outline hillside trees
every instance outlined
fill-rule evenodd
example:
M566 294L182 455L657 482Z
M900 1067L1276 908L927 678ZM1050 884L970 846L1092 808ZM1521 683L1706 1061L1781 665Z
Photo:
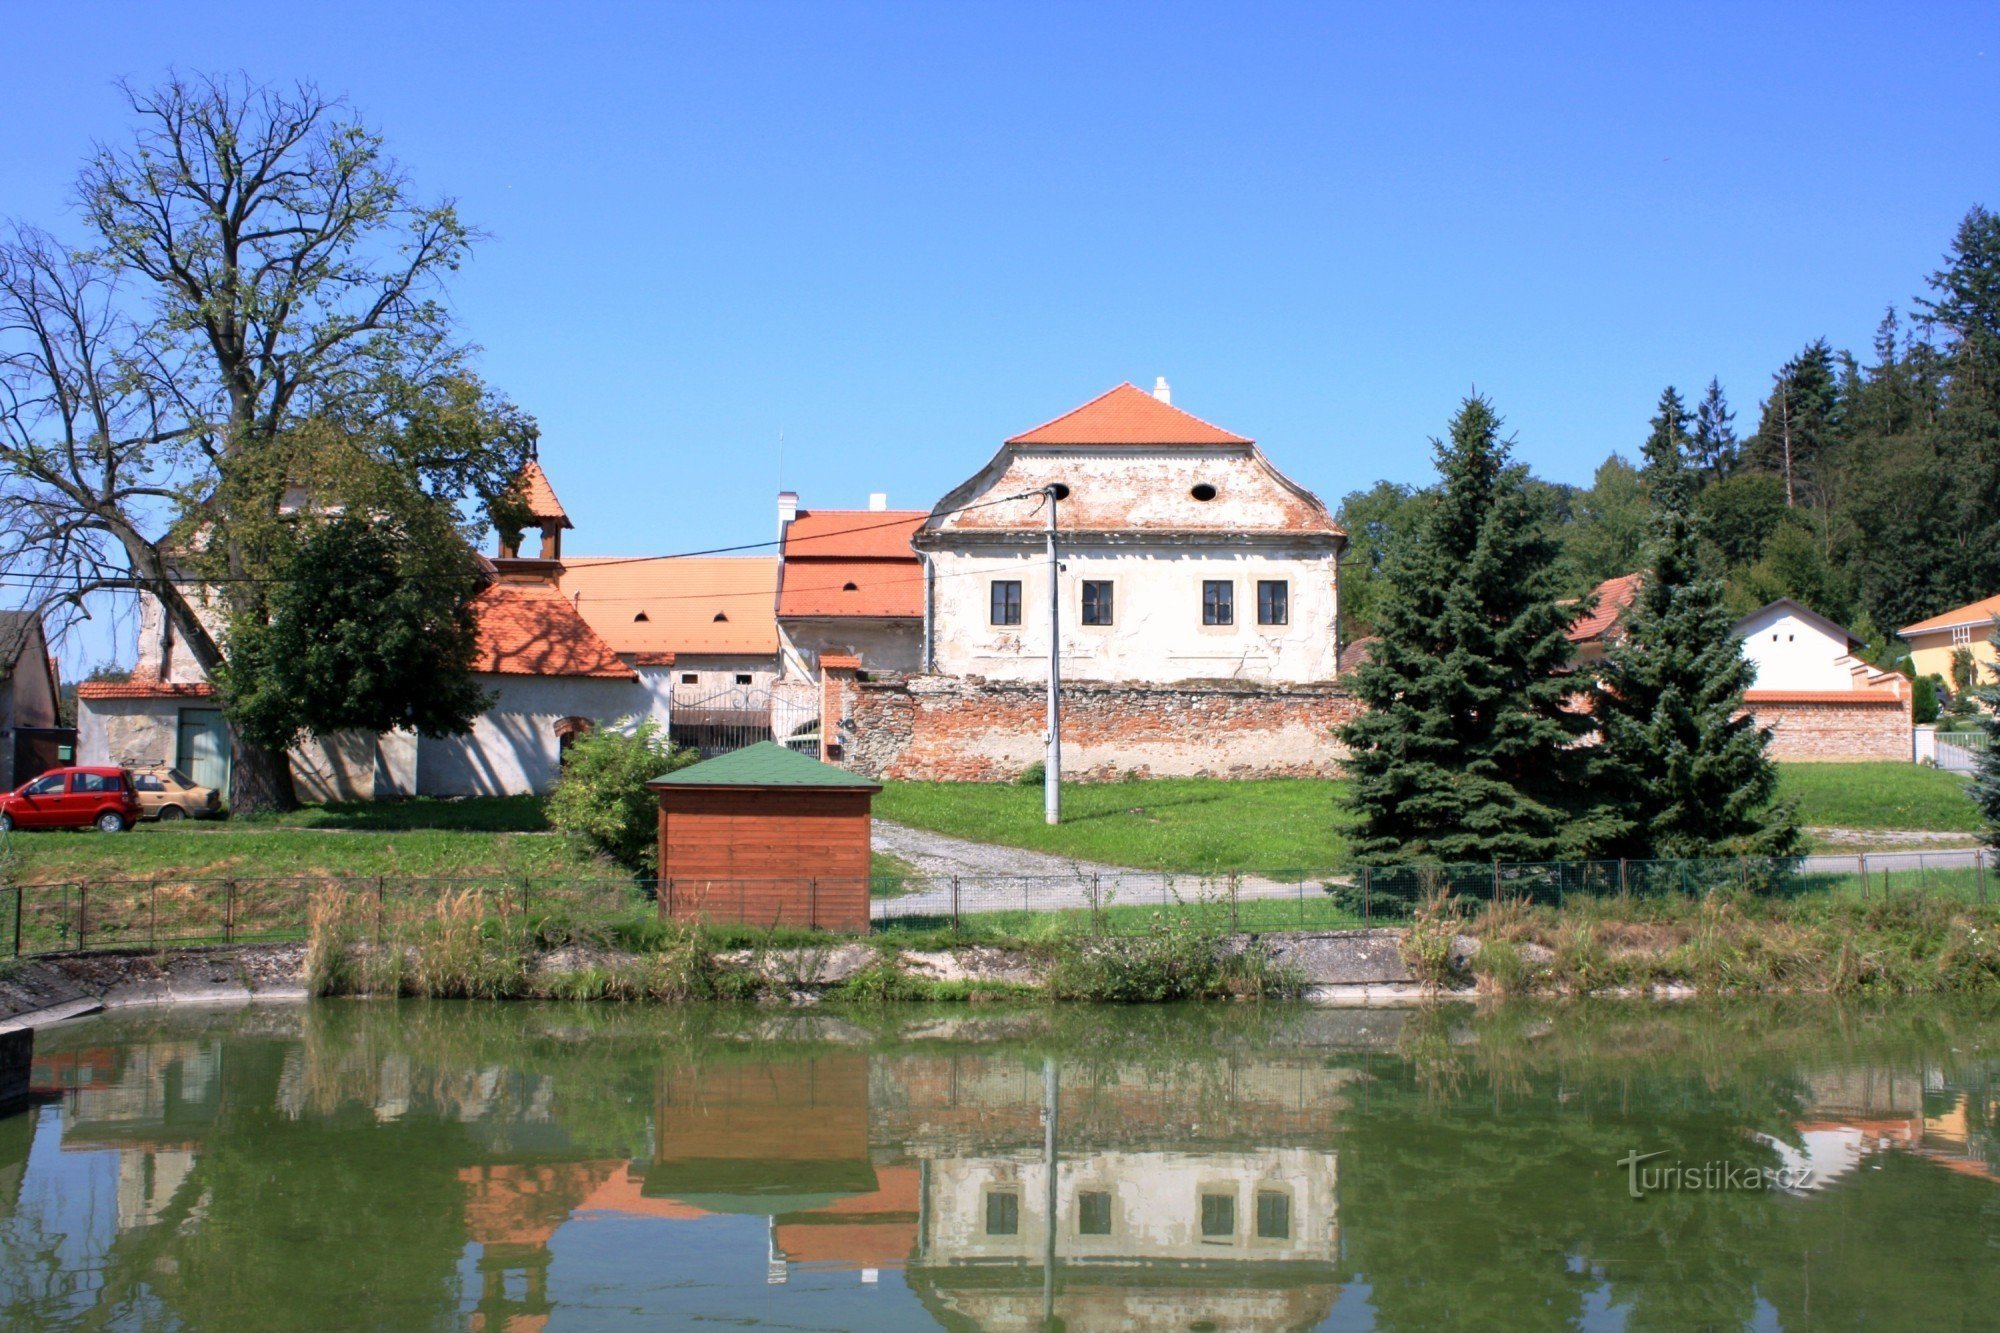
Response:
M1565 634L1574 610L1563 603L1560 548L1538 519L1525 468L1514 463L1491 403L1475 396L1464 401L1446 440L1433 442L1440 483L1425 499L1413 540L1393 545L1383 566L1390 592L1380 614L1380 642L1352 679L1368 710L1341 733L1351 752L1347 800L1359 820L1352 842L1359 857L1378 863L1552 859L1573 847L1572 807L1583 756L1573 745L1589 722L1563 705L1573 685L1564 674L1571 650Z
M346 507L345 483L363 476L378 506L390 480L406 516L428 504L438 512L414 526L448 543L468 499L503 495L533 437L533 422L472 379L441 292L476 238L448 201L423 201L375 132L308 84L281 90L234 78L173 78L154 91L126 89L136 128L126 144L98 148L77 185L92 244L79 249L25 227L0 246L0 560L43 608L81 610L106 590L136 591L161 601L178 642L223 685L234 731L231 806L245 812L293 802L287 756L243 730L237 701L258 693L241 666L230 669L231 640L255 641L272 620L272 589L320 514ZM355 467L320 469L306 494L293 465L324 435L338 436ZM215 607L197 606L196 586L215 590ZM434 677L447 693L464 681Z

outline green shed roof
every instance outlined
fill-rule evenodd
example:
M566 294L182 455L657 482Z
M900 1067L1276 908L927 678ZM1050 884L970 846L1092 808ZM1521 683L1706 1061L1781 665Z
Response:
M654 778L648 785L835 788L879 790L879 784L867 778L827 764L768 740Z

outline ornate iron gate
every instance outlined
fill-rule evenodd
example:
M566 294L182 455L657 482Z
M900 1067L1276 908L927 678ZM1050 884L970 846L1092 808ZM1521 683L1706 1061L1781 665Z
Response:
M735 686L699 694L676 694L672 703L669 732L673 744L694 748L705 759L773 739L818 754L818 720L815 695L781 688Z

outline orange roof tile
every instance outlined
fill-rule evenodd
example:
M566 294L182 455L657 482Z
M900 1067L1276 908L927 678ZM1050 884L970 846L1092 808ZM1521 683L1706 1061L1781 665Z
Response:
M212 698L218 694L213 684L206 682L163 682L153 675L136 673L126 681L85 681L78 684L76 692L78 698L86 700Z
M1594 588L1595 607L1590 613L1577 619L1566 634L1569 640L1576 643L1590 642L1603 638L1616 623L1620 615L1632 602L1644 577L1640 572L1604 580Z
M861 666L860 658L851 654L821 653L819 660L823 670L859 670Z
M573 527L549 481L536 459L530 458L525 463L516 484L533 518L543 521L557 521L562 527Z
M1958 626L1987 624L2000 614L2000 593L1904 627L1898 631L1899 636L1953 628Z
M1250 439L1231 433L1157 399L1127 381L1072 411L1005 441L1017 445L1249 445Z
M473 670L489 674L637 679L635 674L591 628L559 591L546 585L494 584L483 590L472 604L478 619L478 641Z
M740 654L775 655L778 645L775 608L778 562L774 556L637 559L609 557L566 557L559 579L560 589L593 630L620 653Z
M928 516L928 511L815 510L801 511L786 527L782 549L786 561L810 558L888 559L916 561L909 541Z
M789 560L783 568L778 613L782 618L821 617L921 618L923 611L923 581L920 563L913 557L908 560Z
M1894 689L1878 689L1861 688L1850 690L1815 691L1807 690L1755 689L1746 690L1743 697L1747 703L1895 705L1905 702L1902 694Z

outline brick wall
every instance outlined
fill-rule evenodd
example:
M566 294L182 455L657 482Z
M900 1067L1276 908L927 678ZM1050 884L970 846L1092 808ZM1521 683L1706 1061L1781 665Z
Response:
M1346 754L1334 731L1361 711L1359 700L1335 686L1278 688L1231 684L1142 685L1080 681L1062 689L1065 776L1104 780L1132 771L1144 776L1262 777L1336 775ZM897 682L861 682L851 701L852 744L845 765L872 776L896 779L993 781L1013 779L1043 756L1045 688L1030 682L983 682L953 677L921 676Z
M1909 699L1878 701L1789 700L1777 701L1756 698L1753 693L1748 702L1758 725L1773 729L1769 754L1776 760L1794 762L1910 761L1912 757L1912 713Z

